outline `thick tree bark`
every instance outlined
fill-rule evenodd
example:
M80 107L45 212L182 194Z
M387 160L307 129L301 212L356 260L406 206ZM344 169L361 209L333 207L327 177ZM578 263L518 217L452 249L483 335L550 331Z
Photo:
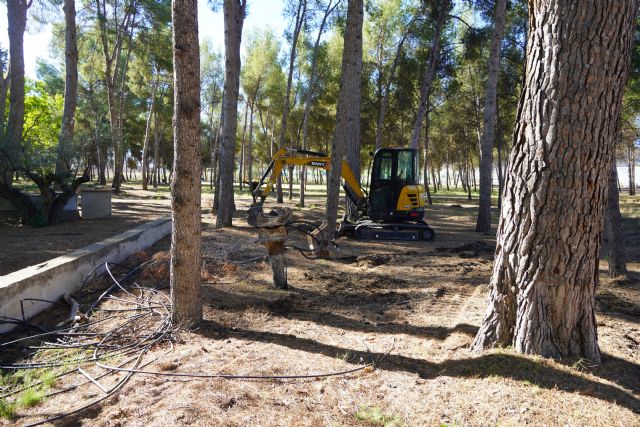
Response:
M223 103L223 123L218 170L218 199L216 205L216 228L231 227L234 208L233 179L235 156L235 148L237 125L237 109L241 63L240 52L240 46L245 12L246 0L224 0L225 49L225 77Z
M419 149L419 142L421 129L424 117L428 110L428 104L432 86L435 77L436 69L439 59L441 47L441 38L443 29L447 19L450 7L450 0L445 0L439 3L437 13L435 30L429 55L429 58L425 68L421 84L420 95L420 99L416 116L411 142L411 147L415 149Z
M497 86L500 67L500 51L502 40L505 20L506 0L496 0L493 37L488 64L488 74L486 88L483 118L483 130L480 142L480 178L479 207L477 219L476 232L489 232L491 228L491 203L492 181L493 147L496 136L497 112Z
M31 0L6 0L7 10L9 43L10 79L10 99L7 138L4 156L0 156L0 183L12 187L13 174L19 163L19 156L24 125L25 72L24 55L24 35L27 19L27 11L31 4Z
M172 308L172 322L182 327L195 327L201 322L202 316L201 285L201 189L200 118L200 78L197 0L172 0L174 81L174 174L171 186L172 217L173 215L170 273Z
M473 345L475 349L511 345L519 352L549 357L580 356L599 364L601 358L597 338L594 308L598 272L599 240L616 130L635 28L637 0L596 0L578 2L559 0L552 2L530 2L526 73L514 136L514 143L506 178L504 202L498 229L498 240L488 310Z
M607 197L607 203L605 213L605 229L607 238L608 250L608 271L610 277L616 277L621 276L627 273L624 234L623 235L622 220L619 204L619 194L617 182L618 181L616 160L614 154L611 165L608 182Z
M336 228L339 201L342 161L348 144L356 144L359 148L360 124L360 109L362 62L362 35L363 13L363 0L349 0L348 5L343 54L339 96L336 115L336 124L331 153L331 169L328 175L328 187L326 213L327 228L323 238L327 239L333 239ZM359 173L359 151L357 157L357 169ZM356 158L355 154L351 153L351 162ZM349 151L353 150L355 145L350 145Z

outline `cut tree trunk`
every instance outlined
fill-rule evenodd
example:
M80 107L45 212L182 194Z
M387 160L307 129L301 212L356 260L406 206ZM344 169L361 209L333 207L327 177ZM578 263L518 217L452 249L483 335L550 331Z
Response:
M596 330L595 308L595 292L598 279L599 240L606 199L606 189L614 148L614 141L634 35L637 0L574 1L560 0L553 2L530 2L526 71L505 186L504 202L498 229L497 246L487 313L472 346L477 350L489 347L513 345L518 352L549 357L584 357L598 364L601 359Z
M485 97L483 119L483 130L480 142L480 176L479 207L476 228L476 232L489 232L491 228L491 203L492 181L493 147L496 136L497 110L497 86L500 67L500 49L502 41L504 27L506 4L506 0L496 0L493 38L488 63L488 73Z
M171 185L171 202L173 215L170 272L171 297L172 301L172 320L174 325L191 328L196 326L202 321L201 276L201 214L200 83L197 0L172 0L174 83L174 158L173 167L174 175Z

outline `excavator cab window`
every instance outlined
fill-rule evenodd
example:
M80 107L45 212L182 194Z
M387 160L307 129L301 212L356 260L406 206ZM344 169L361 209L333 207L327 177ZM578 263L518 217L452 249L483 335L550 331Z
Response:
M377 162L374 162L374 168L372 180L391 180L393 176L393 152L384 152L379 155Z
M374 220L378 220L386 217L396 209L397 203L400 193L405 185L414 185L416 182L415 178L416 174L416 151L412 149L400 149L388 148L378 150L374 155L372 175L370 185L368 215Z
M414 151L410 150L398 150L398 168L397 166L398 173L397 178L405 184L411 185L415 183L415 160Z

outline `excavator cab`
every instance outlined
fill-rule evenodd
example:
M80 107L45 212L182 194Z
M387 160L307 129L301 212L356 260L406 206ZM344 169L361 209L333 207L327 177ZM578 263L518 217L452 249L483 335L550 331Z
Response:
M423 186L418 184L417 175L417 151L413 149L391 148L383 148L376 151L373 158L369 190L369 200L367 206L367 216L374 221L415 221L422 220L424 216L424 207Z

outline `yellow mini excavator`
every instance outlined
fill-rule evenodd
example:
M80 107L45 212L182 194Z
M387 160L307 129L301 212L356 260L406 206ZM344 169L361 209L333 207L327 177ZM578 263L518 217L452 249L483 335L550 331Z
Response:
M366 240L432 240L435 236L435 231L424 220L425 193L423 185L417 183L417 153L415 149L397 148L382 148L374 152L370 184L368 195L346 162L342 162L343 187L347 196L356 207L358 218L344 218L338 229L338 234L354 234L356 238ZM326 154L312 151L281 148L274 155L267 169L259 181L250 183L253 197L253 206L261 208L285 166L292 165L314 167L330 170L331 159Z

